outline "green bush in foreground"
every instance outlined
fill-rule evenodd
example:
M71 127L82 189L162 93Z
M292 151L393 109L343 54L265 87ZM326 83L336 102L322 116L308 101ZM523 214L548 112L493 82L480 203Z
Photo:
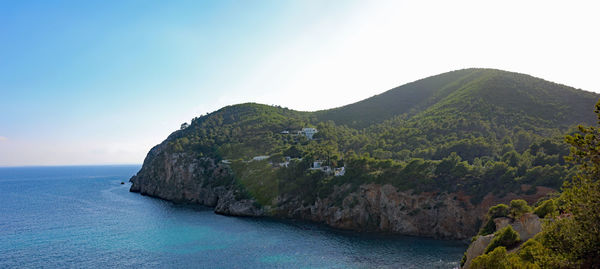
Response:
M473 259L470 268L526 268L530 269L549 268L578 268L577 264L571 264L564 261L564 257L553 255L549 249L544 246L541 242L533 238L524 243L517 252L507 253L506 248L502 246L496 248L489 253L481 255Z
M512 262L516 264L524 264L529 265L533 268L549 268L562 267L560 260L558 260L556 256L552 256L549 250L539 241L535 237L525 242L517 253L513 253L514 257L510 257Z
M479 233L479 235L486 235L494 233L496 230L496 226L494 220L495 218L508 216L509 212L509 208L507 205L503 204L498 204L498 205L491 207L488 211L487 216L487 220L485 224L481 229Z
M471 263L470 268L477 269L497 269L510 268L508 261L506 258L507 252L505 247L498 247L489 253L481 255L473 259Z
M513 229L511 225L509 225L504 228L496 232L494 237L486 248L485 253L488 253L496 248L500 246L509 247L509 248L517 244L520 240L519 234Z
M552 217L558 214L557 208L556 204L554 200L550 199L543 202L537 207L535 208L534 212L538 217L543 218L548 217Z
M488 216L486 223L482 227L478 234L479 235L483 236L488 235L494 233L496 229L496 225L493 218L489 217Z
M532 208L528 205L526 201L521 199L516 199L518 200L512 200L510 203L510 211L509 216L514 219L518 219L519 218L524 214L530 212L532 212Z
M554 263L542 263L544 264L533 263L525 259L514 253L508 254L505 247L498 247L491 252L477 257L472 262L470 268L481 269L517 269L515 268L524 269L555 268L558 264ZM538 244L535 245L533 250L537 258L541 255L546 255L541 250L544 248L539 248L539 242L533 241Z
M508 216L509 212L509 206L505 204L499 204L495 206L492 206L488 211L488 215L492 218L504 217Z

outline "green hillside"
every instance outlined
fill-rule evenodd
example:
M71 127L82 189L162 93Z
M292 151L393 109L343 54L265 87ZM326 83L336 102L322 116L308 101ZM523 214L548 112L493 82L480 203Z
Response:
M323 120L331 120L338 124L358 128L364 128L400 115L411 117L421 114L433 115L445 113L457 113L461 116L466 113L488 113L487 118L494 113L500 113L507 118L502 120L520 120L519 116L527 115L537 119L544 119L553 127L563 128L575 122L584 121L593 121L593 117L586 113L593 104L590 100L596 98L596 94L579 90L547 81L527 75L491 69L463 69L425 78L390 90L359 102L338 108L316 112L318 119ZM520 122L512 122L511 126Z
M566 159L576 166L576 174L569 183L562 186L561 193L540 200L530 208L525 200L512 200L509 206L501 204L492 207L488 210L486 225L482 226L479 235L489 235L493 237L483 253L473 258L469 268L597 268L600 262L600 150L597 146L600 142L600 130L597 125L586 127L580 126L578 132L572 135L567 135L565 141L571 145L571 153ZM520 238L511 225L496 231L495 218L509 218L515 222L525 213L532 213L543 219L541 228L533 237L526 240ZM466 252L460 266L469 266ZM600 121L600 101L595 108L596 115ZM472 246L478 241L484 242L475 237Z
M189 127L176 131L168 138L169 150L230 161L239 184L247 189L249 195L262 196L262 203L269 203L268 186L278 186L278 192L302 192L307 202L320 195L327 195L335 185L349 183L355 186L368 182L389 183L401 189L412 189L416 191L465 191L473 196L475 202L488 192L504 193L511 191L518 192L521 184L541 185L558 188L571 173L562 158L568 154L568 147L563 141L564 134L578 124L590 124L595 121L591 112L599 95L546 81L526 75L491 69L464 69L434 76L407 84L362 101L338 108L314 112L301 112L279 107L249 103L225 107L207 115L193 119ZM303 159L291 162L288 167L261 169L251 167L247 160L260 155L270 156L263 164L284 162L286 156ZM318 171L308 169L316 159L331 167L345 167L347 174L338 177ZM318 131L312 140L294 133L305 127L315 127ZM253 184L253 178L270 181Z

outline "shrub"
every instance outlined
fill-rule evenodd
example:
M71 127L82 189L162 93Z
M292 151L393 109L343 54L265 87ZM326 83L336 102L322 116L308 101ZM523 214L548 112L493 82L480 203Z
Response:
M521 250L517 253L508 253L505 247L501 246L496 248L492 251L490 253L481 255L473 259L470 268L481 268L490 269L494 268L499 269L519 268L528 269L551 268L558 268L565 267L547 257L547 252L539 242L533 239L530 239L523 245Z
M521 248L518 253L519 257L524 261L528 262L533 263L540 257L545 255L545 250L542 244L538 241L532 238L532 239L527 240L521 247Z
M484 254L477 257L473 259L471 263L470 268L477 269L494 269L509 268L507 257L507 252L505 247L499 247L492 251L488 254Z
M543 202L537 207L535 208L534 213L541 218L545 218L546 216L551 217L557 214L558 213L556 203L551 199Z
M478 234L483 236L494 233L496 230L496 225L492 218L490 217L488 217L486 224L483 226L482 227Z
M500 246L508 247L509 248L517 244L520 240L519 234L513 229L511 225L509 225L502 229L501 229L495 233L494 237L486 248L485 253L488 253L496 248Z
M498 205L490 207L490 208L488 211L488 215L492 218L504 217L508 216L509 212L509 206L505 204L498 204Z
M486 235L494 233L496 230L496 226L494 221L493 221L495 218L508 216L509 212L509 206L504 204L498 204L498 205L490 207L487 214L487 220L484 226L482 226L481 231L480 229L479 235Z
M526 201L521 199L517 199L519 200L512 200L510 203L509 215L514 219L518 219L519 218L524 214L532 211L532 208L528 205Z

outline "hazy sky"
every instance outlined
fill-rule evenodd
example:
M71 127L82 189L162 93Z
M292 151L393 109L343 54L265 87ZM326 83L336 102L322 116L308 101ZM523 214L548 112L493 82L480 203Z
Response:
M589 91L600 92L600 5L593 1L325 1L124 1L18 1L0 0L0 166L28 165L99 164L141 163L150 147L160 142L183 122L226 105L250 101L278 105L301 110L315 110L334 107L354 102L414 80L452 70L470 67L489 67L524 73Z

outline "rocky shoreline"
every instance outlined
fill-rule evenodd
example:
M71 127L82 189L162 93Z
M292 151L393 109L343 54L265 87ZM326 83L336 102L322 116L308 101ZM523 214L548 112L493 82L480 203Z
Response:
M314 203L306 204L300 197L280 194L271 205L261 205L251 198L242 198L241 191L233 182L232 172L228 165L205 157L199 158L183 153L166 153L164 142L150 151L140 171L130 179L132 183L130 191L178 203L198 204L214 208L215 213L234 216L270 217L302 220L322 223L335 228L365 232L380 232L416 236L449 239L468 239L476 234L487 210L490 206L519 198L532 202L552 191L548 188L538 187L534 194L519 197L510 193L500 198L489 193L479 204L473 205L470 201L471 197L462 193L451 193L399 191L393 185L365 184L353 189L347 184L336 186L333 193L323 198L316 198Z

